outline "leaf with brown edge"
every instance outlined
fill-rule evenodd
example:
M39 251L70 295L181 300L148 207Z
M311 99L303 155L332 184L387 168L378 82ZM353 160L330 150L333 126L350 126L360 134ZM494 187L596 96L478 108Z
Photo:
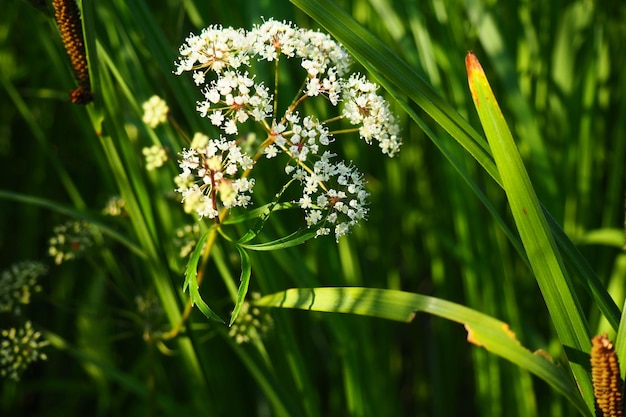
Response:
M481 337L478 337L469 325L465 324L464 326L468 334L467 339L468 342L477 346L485 348L486 347L483 343ZM515 332L511 331L509 325L506 323L502 323L502 331L507 334L508 334L511 339L516 341L519 345L519 342L517 342Z
M585 416L591 416L590 412L582 398L574 381L564 369L543 356L534 354L529 350L522 346L506 323L495 318L465 306L441 299L420 294L394 290L354 287L327 287L323 288L295 288L267 295L253 302L258 307L291 308L322 312L345 313L381 318L403 322L412 322L416 312L422 312L463 324L468 331L468 341L489 351L529 371L542 379L564 395Z

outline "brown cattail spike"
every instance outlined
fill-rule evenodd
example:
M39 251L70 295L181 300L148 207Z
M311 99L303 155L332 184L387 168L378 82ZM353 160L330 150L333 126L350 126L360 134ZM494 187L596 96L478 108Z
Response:
M78 88L70 92L70 100L75 103L82 104L87 104L93 100L91 88L87 60L79 11L76 0L53 0L53 6L55 10L55 18L66 50L70 58L72 67L79 84Z
M593 387L596 404L596 412L599 417L614 417L623 416L624 410L622 384L622 380L620 374L618 359L614 349L614 345L608 339L606 334L592 338L591 359L591 366Z

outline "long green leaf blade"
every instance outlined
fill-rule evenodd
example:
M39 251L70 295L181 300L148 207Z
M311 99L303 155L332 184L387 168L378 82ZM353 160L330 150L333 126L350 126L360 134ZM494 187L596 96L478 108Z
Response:
M246 295L248 291L251 275L251 262L250 258L245 249L240 246L236 246L240 256L241 260L241 272L240 283L238 291L237 298L231 317L229 325L231 326L236 320L240 312L245 300Z
M591 346L587 324L553 237L514 141L483 71L475 55L470 52L466 59L469 85L475 105L493 153L515 222L517 226L532 269L542 293L561 342L565 347L575 377L590 411L594 409L593 390L590 377L584 364L575 362L574 351L578 351L584 358Z
M340 288L330 287L326 288L306 288L292 289L264 296L253 303L258 306L284 308L294 308L313 311L344 313L376 317L403 322L411 322L417 312L423 312L463 324L468 331L468 340L473 343L529 371L542 379L559 391L586 416L592 415L579 393L574 382L563 369L542 355L534 354L520 344L506 323L462 305L429 296L395 290L349 287Z
M316 230L305 229L299 230L287 236L277 239L273 241L256 244L240 244L238 245L249 250L260 251L270 251L283 249L299 245L316 236L317 232Z

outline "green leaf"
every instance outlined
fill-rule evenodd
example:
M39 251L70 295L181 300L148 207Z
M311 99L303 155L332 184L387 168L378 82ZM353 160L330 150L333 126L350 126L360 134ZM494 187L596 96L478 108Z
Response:
M551 232L514 141L502 114L486 77L475 55L471 52L467 55L466 62L469 84L473 100L496 162L515 222L534 274L540 288L561 342L566 347L565 351L582 394L590 410L594 410L594 399L590 376L586 369L588 364L577 362L575 356L585 357L591 347L589 332L585 318Z
M557 365L542 354L534 354L520 344L506 323L467 307L444 300L419 294L393 290L351 287L345 288L308 288L292 289L264 296L253 304L257 306L284 308L294 308L313 311L344 313L376 317L403 322L411 322L417 312L423 312L463 324L468 332L468 341L489 351L529 371L545 381L560 392L586 416L592 415L579 393L576 384L563 368Z
M220 223L224 225L241 223L247 221L266 218L274 211L284 210L297 208L301 207L298 204L290 202L285 202L277 203L271 202L254 209L247 210L235 216L230 216Z
M316 236L318 231L309 229L302 229L304 230L299 230L287 236L268 242L257 244L240 244L241 247L251 250L260 251L270 251L288 248L299 245Z
M620 361L620 372L622 376L626 374L626 299L622 311L622 318L620 322L616 337L615 350L618 357ZM622 267L624 267L625 262L622 262Z
M197 281L197 267L206 241L210 231L206 231L199 239L186 267L183 291L189 290L190 296L193 304L197 305L201 312L208 318L222 323L226 323L216 313L211 310L201 297L199 291L199 287Z
M245 300L246 295L248 291L251 274L251 261L245 249L240 246L236 246L241 258L241 272L240 283L238 291L237 298L231 317L229 325L230 327L235 322L239 314Z

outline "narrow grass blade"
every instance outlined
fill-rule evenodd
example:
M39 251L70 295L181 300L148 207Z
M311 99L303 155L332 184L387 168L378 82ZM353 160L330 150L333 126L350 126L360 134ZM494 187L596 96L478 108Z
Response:
M197 280L197 269L199 260L203 251L204 245L210 232L206 231L198 241L193 253L190 257L185 273L185 280L183 290L189 289L190 296L193 304L196 304L200 310L207 318L223 323L225 322L212 310L208 306L201 297Z
M615 340L615 350L620 362L620 371L622 376L626 374L626 299L625 301L622 317Z
M240 244L241 247L251 250L258 251L270 251L282 249L299 245L316 236L317 232L316 230L304 229L295 232L285 237L274 240L274 241L256 244Z
M475 55L471 52L465 57L469 84L473 100L493 153L510 207L533 272L540 288L557 332L569 358L572 370L590 411L594 409L593 391L589 374L585 368L587 364L581 363L580 358L584 358L591 347L588 327L584 315L566 271L549 227L511 134L505 121L485 75Z
M231 326L236 320L240 312L244 302L249 286L251 274L251 261L249 256L245 250L240 246L236 246L238 251L241 258L241 272L240 283L237 295L235 306L231 315L229 326Z
M351 287L308 288L292 289L264 296L253 303L258 306L284 308L295 308L304 310L354 314L388 319L403 322L411 322L417 312L423 312L463 324L468 332L468 341L512 362L538 376L564 395L585 416L592 415L579 393L575 383L565 370L541 354L534 354L520 344L506 323L467 307L444 300L419 294L393 290Z
M221 222L222 225L234 224L257 219L261 219L263 220L273 212L283 210L300 208L300 205L290 202L282 202L277 204L269 203L253 209L247 210L241 214L231 215Z
M139 246L128 238L106 224L95 216L91 215L84 211L71 208L53 201L42 198L26 195L8 191L0 190L0 199L5 199L23 203L30 204L45 208L70 217L74 219L86 221L95 226L105 234L119 242L140 257L145 258L146 255Z

